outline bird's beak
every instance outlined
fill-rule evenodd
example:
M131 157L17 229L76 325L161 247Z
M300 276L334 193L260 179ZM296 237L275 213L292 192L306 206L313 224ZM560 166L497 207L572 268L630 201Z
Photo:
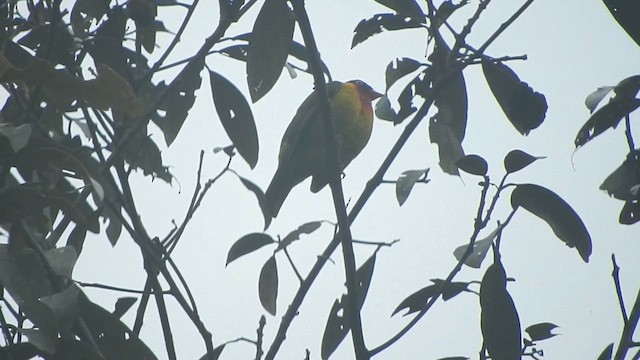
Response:
M368 91L368 94L367 94L370 99L373 100L377 99L385 95L376 91L372 89L373 90Z

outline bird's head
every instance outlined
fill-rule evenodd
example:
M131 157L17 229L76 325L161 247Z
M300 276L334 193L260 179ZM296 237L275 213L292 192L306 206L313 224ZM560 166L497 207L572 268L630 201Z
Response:
M384 95L376 91L370 86L364 82L360 80L352 80L348 82L356 85L357 88L360 95L361 101L370 103L372 101L383 96Z

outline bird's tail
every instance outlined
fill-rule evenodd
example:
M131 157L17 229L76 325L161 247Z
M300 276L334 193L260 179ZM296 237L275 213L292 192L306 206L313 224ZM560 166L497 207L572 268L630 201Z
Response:
M286 198L295 184L290 176L286 176L280 169L278 169L265 193L265 198L267 206L271 213L271 215L274 219L277 215Z

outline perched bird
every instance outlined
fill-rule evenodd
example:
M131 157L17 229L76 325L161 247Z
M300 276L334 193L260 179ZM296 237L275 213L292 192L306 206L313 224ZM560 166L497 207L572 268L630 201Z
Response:
M320 102L316 93L311 93L299 108L284 134L281 142L278 168L265 194L267 204L273 217L276 217L282 205L292 188L312 175L311 192L317 193L330 181L326 170L325 147L325 136ZM373 117L372 100L383 96L361 80L353 80L344 83L336 81L327 84L327 88L338 149L338 164L341 172L358 155L368 142L372 131Z

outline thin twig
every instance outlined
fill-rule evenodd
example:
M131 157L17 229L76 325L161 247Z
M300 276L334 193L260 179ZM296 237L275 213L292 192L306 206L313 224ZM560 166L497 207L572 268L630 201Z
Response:
M635 150L635 146L632 132L631 128L630 115L628 112L625 116L625 126L626 124L625 131L626 137L629 148L631 152Z
M284 247L283 250L292 268L300 283L304 282L303 281L303 279L300 273L294 263L287 249L287 247Z
M624 325L623 329L616 353L613 360L624 360L626 355L628 351L631 347L633 343L633 336L637 325L640 318L640 288L639 290L627 322Z
M136 294L144 294L144 290L131 289L103 284L99 283L90 283L74 280L74 282L82 287L98 288L101 289L120 292ZM162 294L171 294L166 291Z
M497 31L492 34L478 50L479 54L483 54L486 49L514 22L517 18L521 16L524 11L532 4L534 0L527 0L510 18L497 29Z
M620 281L619 274L620 269L616 261L615 254L612 253L611 257L613 269L611 274L613 279L616 292L619 304L620 309L622 314L623 324L627 325L628 318L625 305Z
M263 344L264 328L266 324L266 317L262 314L259 321L259 325L256 331L257 335L257 339L255 344L256 346L256 353L255 360L261 360L263 355L263 348L262 350Z

